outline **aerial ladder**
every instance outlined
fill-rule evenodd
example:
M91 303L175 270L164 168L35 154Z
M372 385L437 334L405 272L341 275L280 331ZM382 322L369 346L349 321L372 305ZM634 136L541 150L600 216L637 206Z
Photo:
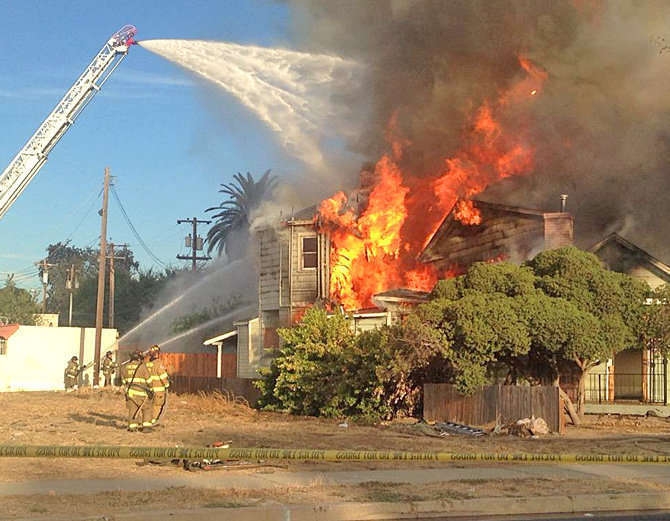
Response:
M49 153L62 137L127 54L129 47L135 43L136 28L131 25L126 25L112 35L103 47L45 120L7 167L0 176L0 218L5 214L47 160Z

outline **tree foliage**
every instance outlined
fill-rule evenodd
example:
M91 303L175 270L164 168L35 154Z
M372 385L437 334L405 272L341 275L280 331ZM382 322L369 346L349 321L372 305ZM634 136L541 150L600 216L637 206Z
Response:
M207 232L208 253L216 250L219 256L225 252L229 259L238 259L245 255L249 237L249 229L252 213L272 193L278 181L271 175L271 171L267 170L257 182L249 172L245 176L239 173L234 176L234 183L222 184L219 192L228 197L217 206L208 208L206 212L216 211L212 216L215 221Z
M39 308L32 294L27 290L16 287L12 277L8 277L3 288L0 289L0 320L3 323L16 323L26 325L35 325L35 314L39 312Z
M48 263L47 312L59 314L59 324L68 324L69 312L70 290L67 285L70 271L73 265L77 282L72 289L73 313L72 326L91 327L95 324L97 299L99 249L89 248L81 248L71 245L67 241L48 245L46 261ZM143 308L148 308L165 285L177 272L170 268L160 272L151 269L145 270L139 269L139 265L135 260L132 250L124 249L124 259L115 259L114 282L114 305L115 317L114 326L122 333L128 330L138 322ZM107 296L103 303L104 326L107 326L109 301ZM105 295L109 295L109 270L105 279Z
M338 388L342 383L341 373L347 370L343 360L352 355L355 337L342 314L338 313L329 317L323 309L312 308L307 310L299 326L277 331L284 342L260 386L261 394L260 404L265 407L284 410L297 414L332 416L342 407L338 402Z
M670 356L670 285L665 284L657 288L652 292L643 309L642 321L644 325L641 332L641 341L656 353L664 358Z
M279 331L283 344L268 370L264 370L257 385L261 392L259 406L266 409L287 411L292 413L332 417L353 417L375 420L403 415L414 415L422 405L421 382L445 378L450 371L445 355L449 349L440 333L426 326L414 316L409 319L410 327L386 326L356 335L352 331L348 318L340 313L328 315L324 309L313 308L307 311L298 325Z

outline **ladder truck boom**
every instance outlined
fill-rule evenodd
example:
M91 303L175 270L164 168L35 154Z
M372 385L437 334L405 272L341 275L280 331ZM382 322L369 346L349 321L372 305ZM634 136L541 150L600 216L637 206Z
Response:
M4 215L44 164L51 150L74 122L79 115L127 54L130 45L135 44L136 27L127 24L111 36L104 46L24 146L0 175L0 218Z

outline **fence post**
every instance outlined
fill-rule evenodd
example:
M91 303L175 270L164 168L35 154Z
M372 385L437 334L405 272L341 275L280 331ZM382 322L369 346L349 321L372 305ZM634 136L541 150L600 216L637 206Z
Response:
M664 405L668 405L668 386L667 359L665 356L663 359L663 383L664 381L663 390L663 399Z
M602 400L603 400L602 391L602 380L601 376L602 376L599 372L598 374L598 403L603 403Z

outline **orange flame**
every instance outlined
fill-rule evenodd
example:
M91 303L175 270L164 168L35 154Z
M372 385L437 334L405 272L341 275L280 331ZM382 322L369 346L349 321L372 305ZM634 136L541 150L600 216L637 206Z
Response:
M520 56L519 61L524 77L505 92L494 102L486 102L474 113L470 134L465 136L463 146L457 154L445 159L443 170L427 180L402 171L397 163L407 142L393 136L395 128L395 115L387 132L392 155L384 155L374 167L372 188L349 195L339 192L320 204L318 224L321 231L329 233L331 242L331 270L330 291L331 299L350 309L369 307L375 294L394 288L405 288L430 291L439 277L451 276L455 273L438 273L434 266L420 263L417 258L448 212L452 210L454 218L467 225L481 224L481 216L470 199L490 184L507 177L526 174L533 168L533 151L526 141L524 128L515 128L511 133L503 124L506 109L528 101L541 92L547 73ZM368 195L364 209L359 209L358 195Z

